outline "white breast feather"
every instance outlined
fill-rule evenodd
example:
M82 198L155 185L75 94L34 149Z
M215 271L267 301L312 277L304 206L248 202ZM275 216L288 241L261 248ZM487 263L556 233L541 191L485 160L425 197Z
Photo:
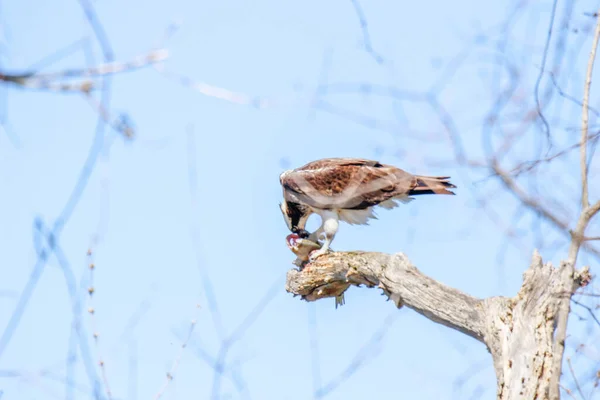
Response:
M337 210L340 220L352 225L368 225L370 219L377 219L374 208L378 206L389 210L399 206L399 203L407 204L415 199L407 196L399 196L380 203L375 206L360 210L353 210L341 209ZM320 215L320 210L313 208L312 211Z
M369 219L378 219L374 213L373 207L368 207L370 208L359 210L338 210L338 213L340 220L353 225L355 224L360 225L368 225Z

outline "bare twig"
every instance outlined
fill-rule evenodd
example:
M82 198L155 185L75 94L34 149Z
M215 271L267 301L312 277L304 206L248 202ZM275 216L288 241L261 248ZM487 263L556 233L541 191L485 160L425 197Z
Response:
M194 80L186 76L169 71L161 65L156 65L155 69L167 78L177 81L184 86L195 90L206 96L216 98L240 105L252 106L260 109L273 107L276 103L269 99L263 97L250 95L242 92L237 92L203 82Z
M87 252L89 276L89 280L88 293L89 297L88 301L89 303L88 312L90 317L92 333L98 359L98 363L101 373L104 387L109 400L113 398L108 379L105 362L100 351L99 340L99 333L96 322L96 311L93 305L93 296L96 290L94 283L94 278L96 266L93 260L93 253L91 247Z
M563 231L568 231L569 225L567 221L562 220L533 197L529 196L525 191L521 189L510 175L500 167L496 160L491 160L491 168L500 179L504 186L520 200L523 205L524 205L532 211L538 213L556 227Z
M360 23L362 33L363 37L363 44L366 52L373 57L374 60L379 64L384 64L384 58L375 51L372 46L370 35L368 28L368 23L366 17L358 0L351 0L352 3Z
M321 388L321 376L319 354L319 344L317 328L316 307L314 305L307 307L308 317L309 337L309 341L311 352L312 381L313 387L313 398L317 399L318 397L317 393Z
M567 362L573 379L576 385L577 390L582 399L586 400L584 399L586 398L585 395L583 393L582 389L576 376L572 366L571 359L569 358L567 358Z
M595 315L594 310L590 307L576 300L572 299L571 300L572 302L577 305L587 310L587 311L591 316L592 318L596 323L600 328L600 319Z
M587 155L588 122L589 118L589 110L588 108L592 77L594 64L596 56L596 52L600 38L600 14L599 14L592 46L589 57L585 82L582 106L582 117L581 140L581 157L580 161L581 169L582 191L582 210L586 209L589 205L588 182Z
M97 88L93 81L87 79L80 82L70 83L57 82L62 79L83 78L94 78L114 74L127 72L147 66L151 64L163 61L168 57L168 52L164 49L159 49L137 57L130 61L126 62L110 62L86 68L69 69L61 71L49 73L38 73L32 72L17 74L11 74L0 71L0 80L9 83L25 88L34 89L42 89L60 92L83 92L87 93Z
M197 317L191 321L187 336L181 345L177 356L174 360L172 366L170 370L166 376L166 380L163 385L157 393L154 398L156 400L160 399L165 392L168 386L173 379L176 372L183 356L183 352L187 346L196 325ZM201 305L196 305L198 311Z
M198 202L198 191L195 136L194 127L189 125L187 135L187 148L188 152L187 156L188 166L188 180L192 213L190 228L191 238L196 245L194 247L197 267L205 294L207 307L212 317L214 327L220 340L225 339L225 329L219 307L217 298L214 292L214 287L208 271L199 249L200 235L198 224L198 211L201 205Z
M534 91L538 115L542 121L545 129L545 134L549 144L551 146L550 127L543 113L539 95L539 89L542 78L544 74L549 47L553 29L554 25L555 16L558 0L554 0L550 17L550 22L542 58L542 65L536 82Z
M568 222L563 220L556 215L538 200L524 191L507 172L503 170L495 160L492 160L490 167L500 179L506 188L525 206L531 211L541 216L549 222L562 233L572 239L576 237L584 238L581 228L582 221L579 222L575 230L570 230ZM600 258L600 250L585 243L581 240L571 242L572 244L570 253L573 253L573 244L578 243L584 247L586 251ZM582 217L588 215L591 211L594 215L598 210L596 208L600 209L600 201L597 207L589 207L587 213L582 213ZM584 221L586 226L593 214ZM570 255L569 260L573 257Z
M243 321L222 341L216 361L214 365L214 374L211 395L211 399L217 400L221 398L221 378L225 371L225 362L229 351L234 344L241 339L243 335L254 323L277 294L280 286L280 278L278 277L273 283L270 288L254 307L247 315Z
M560 388L562 388L572 399L577 400L578 400L574 395L571 390L565 387L564 385L560 384Z
M386 334L393 324L398 315L395 313L388 314L377 330L372 335L369 341L364 344L357 352L350 363L348 365L339 375L315 392L315 399L320 399L324 398L332 392L359 370L361 367L365 366L367 359L375 357L377 354L377 348L381 343Z
M545 157L534 161L524 162L520 164L516 167L510 171L516 176L517 176L523 173L528 172L532 170L540 164L549 162L554 160L567 154L571 151L577 149L581 147L581 141L580 141L563 149L550 156ZM588 136L587 140L590 141L600 138L600 132L597 133Z

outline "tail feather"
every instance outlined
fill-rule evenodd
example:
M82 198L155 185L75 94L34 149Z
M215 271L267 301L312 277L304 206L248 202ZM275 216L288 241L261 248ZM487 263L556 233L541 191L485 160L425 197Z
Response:
M416 176L417 182L416 186L407 194L410 196L416 195L431 194L437 194L454 195L455 193L447 189L450 188L456 188L456 186L449 182L450 177L445 176L445 177Z

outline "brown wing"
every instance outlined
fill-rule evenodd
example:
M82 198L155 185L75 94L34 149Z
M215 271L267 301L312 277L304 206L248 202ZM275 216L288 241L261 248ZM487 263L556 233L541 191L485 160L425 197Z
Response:
M384 165L376 161L366 159L356 158L325 158L323 159L317 160L309 163L294 170L295 171L303 171L319 169L326 167L347 166L368 166L379 167Z
M409 196L427 194L438 194L455 195L447 188L456 188L456 186L449 182L450 177L415 176L417 180L416 185L408 194Z
M301 202L317 208L326 209L336 208L341 209L362 209L379 203L394 197L407 195L417 187L417 177L398 168L370 160L349 158L331 158L314 161L281 176L281 182L284 188L284 193L288 196L288 200Z

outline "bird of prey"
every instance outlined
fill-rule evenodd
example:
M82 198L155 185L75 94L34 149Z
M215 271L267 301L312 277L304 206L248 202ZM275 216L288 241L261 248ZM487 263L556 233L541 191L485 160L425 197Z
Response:
M403 203L407 203L413 200L413 196L428 194L455 195L449 189L457 187L449 182L450 176L437 177L414 175L396 167L367 159L353 158L326 158L311 162L301 167L283 172L280 176L284 199L280 207L289 230L302 238L309 238L316 242L324 234L324 243L321 249L311 252L310 261L327 252L338 230L340 220L350 224L368 225L368 220L375 217L374 208L378 206L389 210ZM308 218L313 213L319 214L322 221L321 226L311 234L304 229Z

